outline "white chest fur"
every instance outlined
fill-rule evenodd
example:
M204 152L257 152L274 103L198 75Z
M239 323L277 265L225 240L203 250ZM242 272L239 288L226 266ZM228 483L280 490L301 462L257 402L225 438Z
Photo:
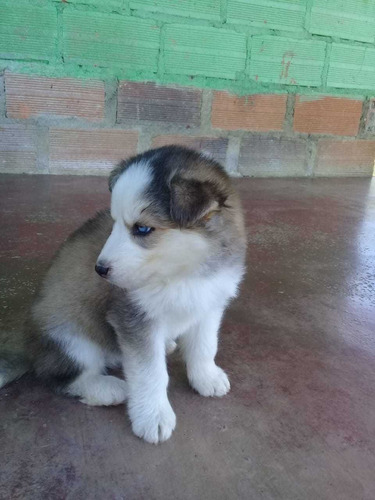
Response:
M204 316L216 309L223 310L230 299L236 295L238 285L241 279L243 272L240 267L230 267L221 270L207 277L198 276L155 284L151 283L134 294L136 300L149 317L167 331L168 337L175 338L199 321Z

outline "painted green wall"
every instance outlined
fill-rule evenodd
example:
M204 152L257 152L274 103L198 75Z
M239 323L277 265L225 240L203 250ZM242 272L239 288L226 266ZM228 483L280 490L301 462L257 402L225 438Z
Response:
M294 92L357 95L375 95L375 0L16 0L0 0L0 70L7 69L50 76L73 76L85 78L114 78L134 80L147 80L229 90L241 94L256 92Z

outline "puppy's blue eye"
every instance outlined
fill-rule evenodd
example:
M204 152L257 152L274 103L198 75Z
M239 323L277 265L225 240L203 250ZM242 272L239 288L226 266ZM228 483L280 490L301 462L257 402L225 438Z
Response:
M154 229L154 228L148 226L144 226L136 224L133 227L133 234L136 236L145 236L151 233Z

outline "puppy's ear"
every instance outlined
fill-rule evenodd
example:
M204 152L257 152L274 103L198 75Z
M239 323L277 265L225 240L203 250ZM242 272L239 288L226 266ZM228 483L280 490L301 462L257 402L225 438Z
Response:
M202 182L192 179L177 178L172 180L171 185L170 211L172 219L181 227L187 227L192 225L212 212L220 209L225 204L226 196L220 192L218 188L214 183L207 181Z

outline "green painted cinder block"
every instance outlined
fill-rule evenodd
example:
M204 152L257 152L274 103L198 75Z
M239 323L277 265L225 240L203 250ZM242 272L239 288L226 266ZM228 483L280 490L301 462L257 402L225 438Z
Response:
M137 9L151 12L183 16L192 18L216 21L220 21L220 0L130 0L130 7L133 9Z
M124 8L125 4L124 0L68 0L66 1L70 4L80 4L87 5L100 8L100 9L105 10L120 10Z
M333 44L330 59L327 84L329 87L348 88L371 89L375 89L375 49L365 47L344 45L338 44Z
M305 17L306 5L306 0L228 0L227 15L228 22L244 25L260 27L264 28L298 32L303 31Z
M56 9L47 6L44 8L36 8L28 6L22 6L8 3L0 4L0 57L10 59L47 60L53 59L56 55L57 15Z
M215 28L181 25L166 25L165 30L164 66L166 74L199 75L231 79L235 79L238 73L245 69L246 59L246 38L245 34Z
M309 30L311 33L329 36L334 36L357 41L371 42L375 42L375 0L313 0Z
M262 37L254 37L252 41L249 70L250 77L256 81L263 82L293 85L310 86L320 86L322 83L322 75L325 57L326 43L314 40L309 41L289 39L273 36L266 36Z
M159 47L160 29L152 20L146 20L114 14L106 14L71 10L65 9L64 14L64 57L66 61L105 67L119 67L156 72Z

